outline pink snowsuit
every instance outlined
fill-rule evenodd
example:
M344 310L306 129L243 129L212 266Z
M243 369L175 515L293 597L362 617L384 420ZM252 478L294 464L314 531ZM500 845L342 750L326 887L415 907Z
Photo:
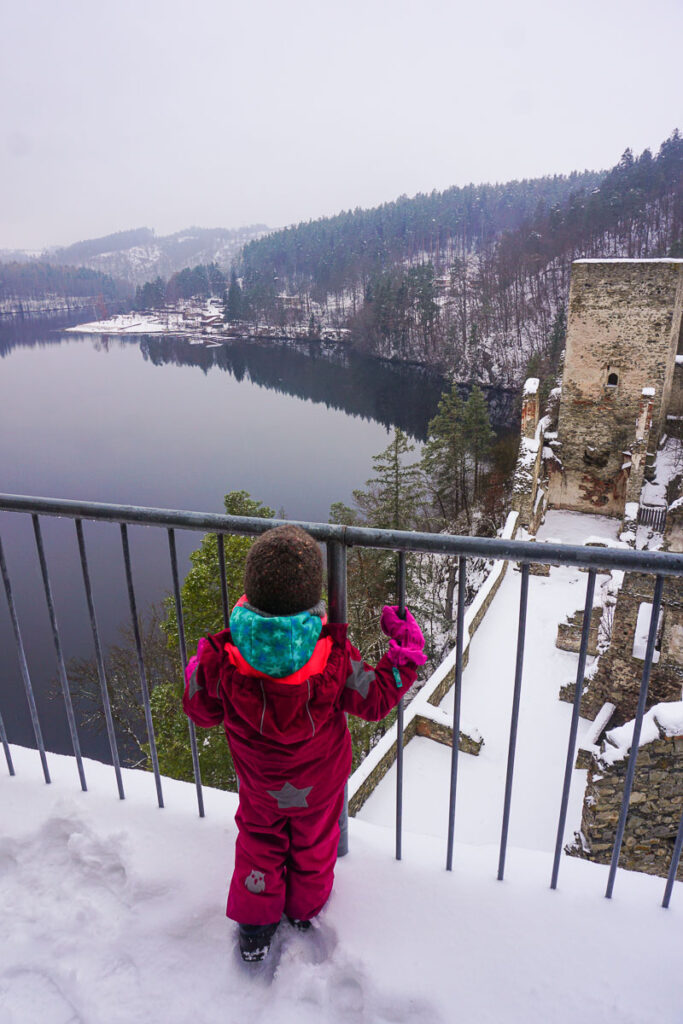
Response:
M227 902L227 916L242 924L263 925L280 921L283 911L292 918L307 920L320 913L332 888L344 791L352 763L351 740L346 721L345 711L372 722L384 718L416 680L416 666L411 661L396 667L386 654L374 669L365 663L347 638L347 624L324 624L311 659L298 671L284 681L254 670L236 648L229 629L200 641L196 658L189 663L183 705L185 712L199 727L210 727L223 722L239 782L238 834L234 869Z

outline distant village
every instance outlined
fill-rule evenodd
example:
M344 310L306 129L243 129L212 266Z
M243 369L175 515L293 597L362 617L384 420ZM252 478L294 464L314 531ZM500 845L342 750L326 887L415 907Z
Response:
M147 335L154 334L191 337L191 344L214 346L227 342L247 339L322 342L349 342L351 333L348 329L330 327L312 328L301 320L281 325L266 323L249 323L242 321L225 322L222 299L215 297L204 300L183 300L154 311L124 313L69 328L72 333L112 335ZM283 296L282 301L290 313L295 311L292 304L299 302L298 296Z

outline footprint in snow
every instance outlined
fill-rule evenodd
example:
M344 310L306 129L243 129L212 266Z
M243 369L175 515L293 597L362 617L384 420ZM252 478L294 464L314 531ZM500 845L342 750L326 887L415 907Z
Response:
M47 973L39 970L19 969L0 975L0 1005L2 1009L2 1024L26 1024L30 1021L44 1021L50 1024L83 1024L82 1019L70 1001L64 996L55 980Z

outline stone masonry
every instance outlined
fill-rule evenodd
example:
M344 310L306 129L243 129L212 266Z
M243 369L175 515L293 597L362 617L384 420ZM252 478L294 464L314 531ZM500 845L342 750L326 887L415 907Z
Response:
M556 645L559 649L579 654L583 627L583 609L579 609L558 626ZM603 607L597 606L592 609L587 651L589 656L595 656L598 652L598 636Z
M601 655L595 675L586 683L581 704L581 715L593 720L605 702L616 704L615 723L621 723L635 717L644 661L632 653L640 604L652 604L654 585L653 578L640 574L626 574L614 611L610 647ZM683 682L683 580L667 578L664 585L661 629L656 649L658 659L652 666L648 695L647 708L664 701L680 701ZM574 683L562 690L561 696L565 699L573 700Z
M628 869L666 876L670 866L677 831L683 810L683 736L665 736L639 748L633 787L619 864ZM580 831L567 849L570 854L602 863L610 863L621 805L628 759L624 757L610 764L602 761L600 757L593 757L589 770ZM676 876L683 880L683 860Z
M683 343L681 338L683 301L683 260L577 260L572 266L565 365L559 419L557 452L562 463L562 472L550 476L549 506L622 517L634 453L642 467L645 444L634 447L637 421L641 420L641 443L648 433L643 398L652 399L651 419L654 444L664 431L672 389L677 354Z
M581 715L593 720L606 702L616 705L614 722L621 723L635 716L643 667L643 658L634 653L634 640L641 605L651 605L654 591L654 578L642 574L630 573L625 575L615 603L608 648L601 655L595 673L586 683L581 702ZM680 701L683 688L683 579L671 577L665 580L662 598L661 623L656 644L656 660L652 667L646 707L665 701ZM683 498L672 504L668 512L664 536L664 549L674 552L683 552ZM574 683L561 687L560 698L573 701ZM642 614L650 622L647 607Z

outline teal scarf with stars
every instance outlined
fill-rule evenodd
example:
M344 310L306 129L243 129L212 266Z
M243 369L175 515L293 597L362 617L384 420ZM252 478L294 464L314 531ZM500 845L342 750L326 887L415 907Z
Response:
M292 615L272 615L262 612L245 602L240 602L234 608L230 618L230 628L233 642L247 662L257 671L276 678L282 678L293 674L309 661L322 631L323 603L313 609Z

